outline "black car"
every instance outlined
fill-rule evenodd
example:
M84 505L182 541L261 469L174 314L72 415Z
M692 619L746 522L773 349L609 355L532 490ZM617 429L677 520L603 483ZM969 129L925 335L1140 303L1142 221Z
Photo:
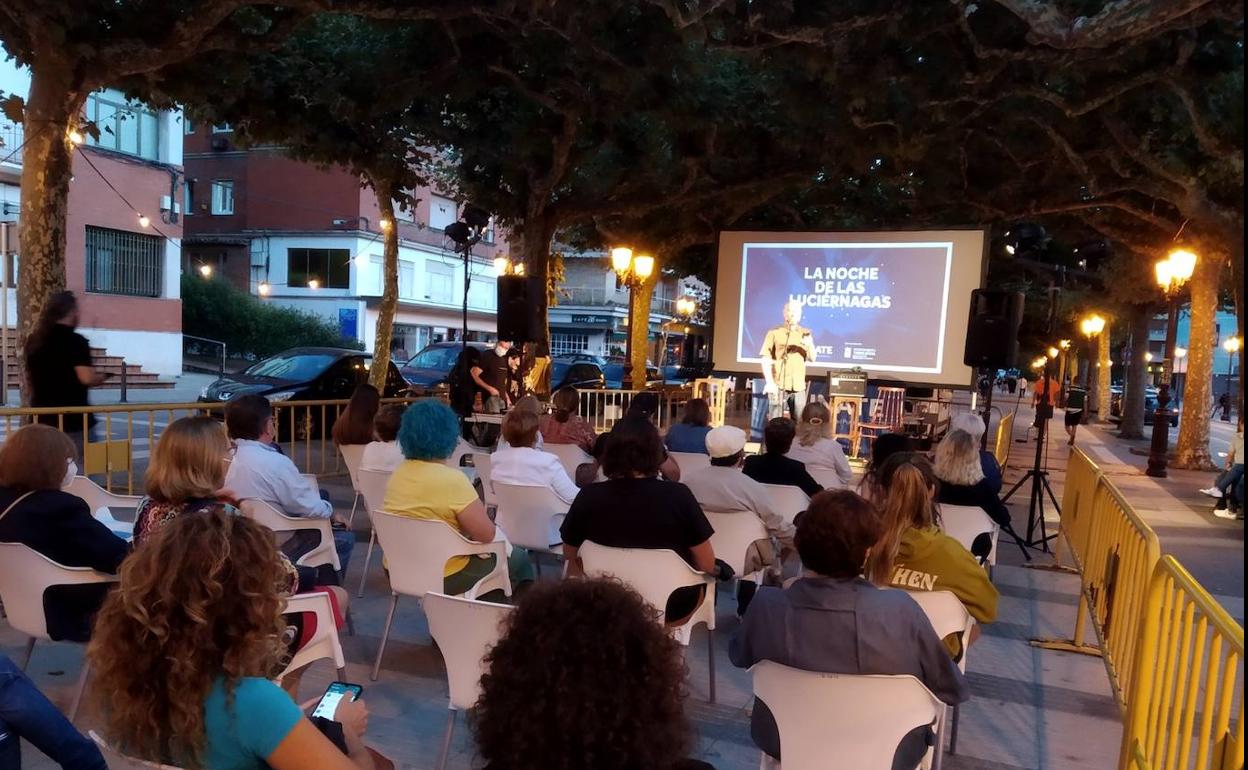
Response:
M1157 404L1158 389L1149 387L1145 389L1145 402L1144 425L1153 425ZM1114 385L1111 389L1111 421L1117 422L1121 421L1123 404L1123 388ZM1180 410L1173 400L1168 408L1170 412L1170 426L1178 426Z
M291 349L257 362L241 372L221 377L204 388L198 402L226 402L241 395L256 394L264 396L272 402L333 400L348 399L357 385L368 382L372 355L361 351L333 348L306 347ZM391 361L383 396L390 397L404 395L408 387L395 364ZM320 409L310 409L304 417L301 433L310 430L316 436ZM289 431L284 420L281 429Z
M400 373L407 383L414 387L429 388L444 385L463 347L461 342L437 342L427 346L401 366ZM484 352L493 346L484 342L475 342L469 341L468 346Z
M580 389L601 389L605 387L605 377L602 366L595 361L588 358L579 358L575 360L564 360L560 357L553 360L551 366L551 378L552 392L566 386L570 386Z

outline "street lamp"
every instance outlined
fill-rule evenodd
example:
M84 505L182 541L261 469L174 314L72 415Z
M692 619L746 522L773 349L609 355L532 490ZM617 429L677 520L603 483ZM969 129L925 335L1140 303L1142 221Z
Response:
M624 284L628 289L628 309L626 325L626 360L621 385L624 390L632 389L632 349L633 325L636 321L633 312L633 290L643 284L653 273L655 266L655 257L645 254L635 254L630 247L616 247L611 250L611 261L620 283ZM648 326L648 314L644 321ZM644 387L644 373L642 386Z
M1085 382L1085 387L1090 393L1092 384L1092 361L1096 359L1095 350L1093 340L1103 332L1106 324L1105 319L1098 314L1092 313L1084 318L1080 324L1080 331L1088 341L1087 348L1088 352L1087 356L1089 364L1087 378Z
M1161 478L1167 477L1169 418L1168 408L1171 400L1171 382L1177 350L1176 342L1180 292L1194 272L1198 258L1193 252L1183 249L1177 249L1155 264L1155 275L1158 286L1163 290L1169 302L1165 343L1162 364L1162 379L1158 393L1146 475Z
M674 325L683 328L685 335L689 333L689 328L685 325L695 312L697 307L694 299L683 295L675 300L674 306L676 317L663 323L662 327L663 335L659 355L658 365L661 369L664 364L667 346L668 329Z

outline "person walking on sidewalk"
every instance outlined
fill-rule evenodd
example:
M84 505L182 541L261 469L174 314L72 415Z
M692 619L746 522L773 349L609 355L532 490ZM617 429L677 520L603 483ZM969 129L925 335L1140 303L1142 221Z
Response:
M1241 417L1236 435L1232 442L1227 458L1227 468L1218 478L1213 486L1199 491L1218 500L1213 513L1216 517L1227 519L1242 519L1244 467L1243 463L1244 443L1244 425Z
M1084 421L1085 407L1087 394L1086 390L1080 387L1071 387L1067 393L1064 422L1065 427L1069 437L1068 446L1074 446L1078 426Z

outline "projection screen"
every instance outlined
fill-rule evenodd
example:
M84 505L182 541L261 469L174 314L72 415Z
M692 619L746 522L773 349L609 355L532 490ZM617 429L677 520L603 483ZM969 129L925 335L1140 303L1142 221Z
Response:
M867 232L758 232L728 231L720 232L714 314L713 359L717 370L759 373L763 342L769 330L782 324L785 304L791 301L802 306L801 326L810 330L817 350L813 360L807 363L807 375L820 376L831 370L864 369L872 379L895 380L917 385L965 387L973 383L973 370L962 363L971 291L981 286L985 264L986 233L981 229L963 230Z

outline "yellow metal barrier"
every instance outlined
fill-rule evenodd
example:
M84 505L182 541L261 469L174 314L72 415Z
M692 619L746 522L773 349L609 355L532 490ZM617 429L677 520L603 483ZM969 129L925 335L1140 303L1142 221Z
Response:
M1103 656L1115 701L1125 710L1126 700L1125 686L1130 680L1130 669L1135 661L1135 648L1139 640L1138 627L1150 576L1160 557L1159 543L1156 535L1098 470L1090 507L1081 500L1072 500L1071 514L1077 516L1073 529L1065 530L1081 574L1081 590L1073 638L1062 640L1031 640L1034 646ZM1084 642L1089 611L1098 645ZM1075 494L1087 493L1085 487L1075 490ZM1068 517L1063 506L1063 526Z
M1151 577L1135 661L1119 766L1120 770L1237 770L1244 765L1243 685L1244 629L1212 598L1173 557L1167 556L1159 560Z
M1012 435L1016 412L1011 412L999 420L995 437L993 453L998 464L1002 469L1006 467L1009 457L1012 440Z

